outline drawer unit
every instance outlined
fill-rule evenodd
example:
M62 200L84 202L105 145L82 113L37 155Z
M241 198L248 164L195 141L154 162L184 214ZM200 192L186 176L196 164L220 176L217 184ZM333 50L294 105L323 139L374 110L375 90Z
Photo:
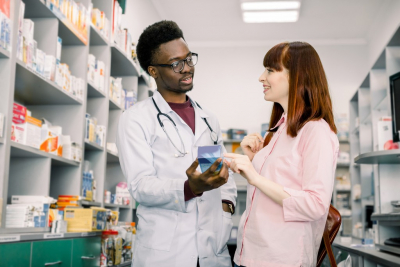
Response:
M71 267L72 249L72 239L66 240L60 240L44 241L32 242L32 256L31 267L55 266L56 267Z
M30 266L31 247L32 243L30 242L26 242L22 243L16 243L4 244L0 244L0 267L13 267Z
M100 237L92 237L88 238L83 238L73 239L72 260L72 267L91 267L100 266L101 239Z

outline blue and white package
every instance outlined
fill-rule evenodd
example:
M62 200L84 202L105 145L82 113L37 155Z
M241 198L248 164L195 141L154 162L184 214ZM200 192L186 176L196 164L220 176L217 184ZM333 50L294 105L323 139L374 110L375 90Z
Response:
M219 145L215 145L213 146L200 146L198 149L198 159L201 171L204 172L211 167L211 166L218 158L222 157L221 154L221 146ZM221 162L216 170L216 172L220 171L222 167L222 160Z

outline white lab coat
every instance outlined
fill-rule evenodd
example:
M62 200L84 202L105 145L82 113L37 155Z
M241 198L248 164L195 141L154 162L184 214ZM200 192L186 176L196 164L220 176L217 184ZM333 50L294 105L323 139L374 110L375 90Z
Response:
M196 267L198 257L201 267L232 267L226 243L229 239L232 226L231 215L222 210L221 199L231 200L236 206L237 191L235 183L231 172L227 183L219 188L205 192L200 196L185 202L184 197L184 184L187 179L186 171L197 157L197 150L199 146L213 145L210 135L210 131L202 118L207 118L209 124L218 135L219 139L218 144L223 147L222 137L218 121L210 112L201 109L193 103L195 111L195 135L190 128L170 107L157 90L153 97L162 113L169 115L175 123L188 153L185 157L174 157L177 152L163 131L157 119L158 112L150 98L136 104L121 115L118 128L117 143L122 170L127 180L129 190L133 198L140 203L137 210L138 226L134 249L132 266L137 267ZM181 148L179 137L169 121L165 116L160 116L166 130L178 148Z

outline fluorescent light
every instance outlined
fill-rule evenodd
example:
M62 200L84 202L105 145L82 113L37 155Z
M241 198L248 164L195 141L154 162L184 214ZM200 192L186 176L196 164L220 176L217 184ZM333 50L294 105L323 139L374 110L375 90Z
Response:
M298 11L266 11L264 12L243 12L243 18L244 22L249 23L258 23L277 22L296 22L298 19L299 14Z
M245 2L241 4L241 6L242 10L246 11L255 10L288 10L299 9L300 7L300 2L298 1L271 1L267 2Z

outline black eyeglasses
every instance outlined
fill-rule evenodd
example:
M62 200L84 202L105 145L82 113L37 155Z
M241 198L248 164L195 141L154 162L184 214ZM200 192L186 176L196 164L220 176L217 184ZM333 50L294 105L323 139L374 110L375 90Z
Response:
M185 63L186 62L188 66L192 67L196 65L198 61L198 55L197 53L193 53L185 59L174 62L171 64L155 64L152 66L169 67L176 73L179 73L184 69Z

